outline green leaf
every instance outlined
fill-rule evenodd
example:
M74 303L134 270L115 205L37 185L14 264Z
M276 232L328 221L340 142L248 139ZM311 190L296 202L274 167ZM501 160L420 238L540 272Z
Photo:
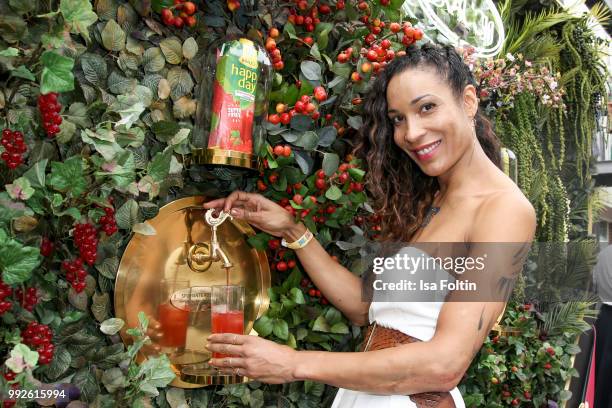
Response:
M104 386L109 393L113 393L118 390L126 387L127 383L126 379L120 367L114 367L109 369L105 370L101 377L101 381Z
M254 328L261 337L265 337L269 336L273 329L273 320L268 317L264 315L258 319L256 321L254 324Z
M348 118L347 123L353 128L357 130L358 130L362 127L363 123L362 117L360 116L352 116Z
M39 356L37 352L32 350L24 344L16 344L10 353L11 357L6 361L6 366L16 373L21 373L26 368L32 369L37 363Z
M167 177L169 173L172 154L172 150L168 149L163 152L158 152L149 164L147 172L156 182L161 182Z
M38 248L26 246L8 236L4 229L0 229L0 269L2 272L2 280L9 285L15 285L26 281L30 279L33 270L39 266L41 261L40 252Z
M275 319L273 325L273 332L275 336L283 340L287 340L288 338L289 331L288 330L288 325L286 321L282 319Z
M337 186L333 185L328 188L328 189L325 194L325 197L333 201L337 200L342 196L342 192Z
M106 80L107 76L107 65L103 57L97 54L89 53L85 53L80 57L80 61L82 69L84 73L85 79L92 84L98 86L103 86Z
M60 10L63 16L65 22L68 26L71 33L80 34L89 42L90 40L88 30L89 27L97 21L98 17L92 9L92 3L88 0L61 0L60 5Z
M48 159L42 159L34 164L29 170L24 173L23 177L29 180L32 187L39 188L44 188L46 175L45 172L48 161Z
M122 28L113 20L109 20L106 24L101 34L102 42L105 48L110 51L120 51L125 48L126 40L126 35Z
M302 135L299 140L293 143L297 146L303 147L306 150L312 150L317 146L318 142L318 135L313 131L307 131L302 134Z
M327 176L331 176L338 168L340 160L338 155L334 153L324 153L324 156L322 164L322 168Z
M19 55L19 50L13 47L9 47L1 51L0 52L0 57L15 57Z
M296 287L295 287L290 290L291 299L297 304L305 304L305 301L304 296L302 290Z
M21 200L25 201L32 197L35 191L31 186L29 180L24 177L20 177L15 179L13 183L5 185L6 190L12 199Z
M126 130L130 128L135 122L139 120L140 115L144 112L145 108L142 102L138 102L124 109L117 111L121 116L121 121L120 119L115 125L123 125Z
M337 131L335 127L331 126L327 126L318 130L317 132L319 136L319 140L318 144L319 146L328 147L335 141L337 135Z
M120 331L122 327L123 327L125 323L122 319L118 318L111 318L102 322L100 329L103 333L109 335L113 335Z
M345 323L341 322L340 322L333 325L330 330L333 333L343 334L347 334L349 333L349 329L347 325Z
M355 168L349 168L349 170L348 171L352 178L356 180L357 181L362 181L363 178L365 174L365 171L361 169Z
M179 67L174 67L169 71L167 75L167 79L170 85L171 89L171 96L173 100L177 100L181 97L191 93L194 86L194 83L188 71L183 69Z
M92 304L91 309L92 313L97 321L103 322L108 318L110 311L110 297L108 293L104 293L100 294L96 292L92 297Z
M60 55L53 51L45 51L41 56L40 61L43 67L41 78L41 83L40 94L46 94L52 92L56 92L60 93L74 90L74 77L72 72L74 67L74 59Z
M23 78L31 81L35 81L36 79L35 77L30 70L25 67L25 66L22 65L15 69L10 72L12 76L17 77Z
M87 367L82 368L75 373L73 377L71 382L79 388L81 392L81 397L80 399L90 403L93 401L98 394L100 390L94 374L93 367L90 365L85 366Z
M137 202L133 199L129 199L117 210L115 215L117 226L122 229L131 230L132 226L138 222L138 206Z
M307 79L313 81L319 81L322 79L322 75L321 68L319 64L313 61L303 61L300 66L301 71L306 78Z
M132 92L136 87L138 83L135 78L129 78L122 75L117 71L113 71L109 76L107 81L108 85L109 91L117 95L122 94L126 94Z
M331 70L334 73L340 77L347 79L348 79L351 74L351 65L349 64L341 64L337 62L335 62Z
M316 43L311 47L310 51L310 55L314 57L316 60L321 61L321 56L318 45Z
M284 27L284 31L289 37L290 38L296 40L298 39L298 37L296 33L295 28L291 23L287 23Z
M61 144L65 144L69 142L75 134L76 130L76 125L65 118L60 125L60 131L55 138L57 142Z
M65 347L60 345L61 346L56 347L53 354L53 358L47 369L45 373L51 380L55 380L65 373L68 369L72 360L71 354L67 351Z
M83 174L83 165L81 156L74 156L63 162L51 162L51 173L48 179L48 184L57 191L63 192L65 193L71 190L72 196L75 197L80 195L87 189L87 184Z
M312 128L313 123L312 119L308 116L299 114L301 115L296 115L293 117L291 119L290 125L292 129L294 129L298 131L304 132Z
M144 52L143 59L143 64L145 72L156 72L160 71L164 68L165 64L165 59L160 48L156 47L151 47Z
M175 375L170 365L170 362L165 354L163 354L159 357L149 358L142 364L141 364L138 376L144 375L146 383L155 387L160 388L166 387L175 377Z
M314 331L327 332L331 331L328 323L323 315L319 315L315 321L312 330Z

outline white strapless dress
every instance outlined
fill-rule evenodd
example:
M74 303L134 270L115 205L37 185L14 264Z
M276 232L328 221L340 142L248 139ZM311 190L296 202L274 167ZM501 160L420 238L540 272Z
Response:
M429 341L434 335L439 314L444 302L388 302L372 301L369 310L369 323L375 322L381 326L398 330L422 341ZM331 408L404 408L417 407L408 395L379 395L343 388L339 388ZM466 408L460 391L456 387L449 392L453 398L456 408ZM418 248L408 247L400 251L416 251L415 254L422 253ZM448 275L446 271L443 272Z

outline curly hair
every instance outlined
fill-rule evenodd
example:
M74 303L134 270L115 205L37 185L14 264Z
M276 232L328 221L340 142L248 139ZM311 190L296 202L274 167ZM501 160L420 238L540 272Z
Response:
M364 122L358 133L353 154L363 162L367 171L365 182L373 200L373 205L381 217L382 232L380 239L410 241L419 228L439 186L437 179L424 173L414 161L406 157L405 153L396 146L393 137L393 126L387 115L387 86L392 78L408 69L425 67L433 68L452 90L454 96L460 99L467 84L478 86L469 68L452 46L443 46L426 44L420 47L412 46L407 49L405 56L397 57L382 70L370 88L364 102ZM475 116L477 138L489 159L501 169L500 143L488 119L479 110Z

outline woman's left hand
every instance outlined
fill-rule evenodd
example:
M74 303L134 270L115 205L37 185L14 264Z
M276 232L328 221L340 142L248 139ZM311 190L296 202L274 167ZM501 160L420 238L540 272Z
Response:
M279 384L296 381L294 374L296 356L298 352L291 348L256 336L232 334L227 333L223 334L213 334L208 337L207 349L212 352L218 352L232 356L218 359L212 358L208 364L223 369L232 370L235 374L243 376L259 381L271 384Z

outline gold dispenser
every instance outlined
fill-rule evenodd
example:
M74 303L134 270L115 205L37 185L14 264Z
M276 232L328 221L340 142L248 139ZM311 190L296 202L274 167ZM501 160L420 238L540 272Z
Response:
M201 206L206 200L201 195L177 200L162 207L156 217L148 221L155 229L156 235L134 234L127 246L120 263L115 285L115 315L127 322L120 334L125 343L129 344L133 339L125 333L128 328L138 326L138 314L141 310L149 316L151 324L158 321L159 291L160 282L164 279L172 281L189 281L189 288L178 289L169 297L174 304L187 289L192 299L197 299L197 308L191 308L184 345L176 347L158 342L159 332L149 331L153 342L143 348L137 357L137 362L142 363L148 356L166 353L177 376L171 385L183 388L195 388L216 384L231 384L249 382L249 378L221 371L207 364L210 354L205 348L206 339L211 332L210 311L211 285L225 285L228 277L230 284L244 286L244 334L257 335L253 328L254 321L266 313L269 305L268 290L272 281L265 251L254 250L247 242L247 238L256 233L247 222L233 219L223 212L218 217Z

